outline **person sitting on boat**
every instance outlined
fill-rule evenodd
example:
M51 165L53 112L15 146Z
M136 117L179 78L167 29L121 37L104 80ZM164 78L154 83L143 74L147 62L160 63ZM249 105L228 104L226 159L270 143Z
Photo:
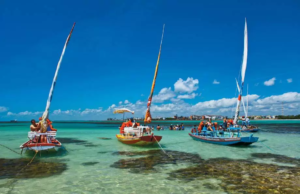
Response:
M218 130L218 123L216 122L215 121L213 126L215 130Z
M242 128L243 126L247 127L245 118L246 117L242 116Z
M231 127L232 125L233 127L233 120L231 119L229 119L227 123L227 128Z
M223 120L223 122L222 126L223 130L226 130L227 128L227 121L226 116Z
M33 119L31 120L30 131L34 132L38 132L40 129L40 125L36 123L37 122ZM38 142L39 138L39 136L34 136L32 140L34 143Z
M54 128L53 129L52 122L48 119L46 119L48 127L47 128L47 132L53 132L58 130Z
M196 127L195 125L194 128L191 129L191 133L194 134L198 133L197 132Z
M250 126L250 120L247 116L246 121L246 126Z
M36 123L36 122L33 118L31 121L30 129L32 132L36 132L40 130L40 125Z
M208 130L213 131L212 126L211 120L209 119L210 120L206 123L207 127Z
M204 122L202 121L201 121L198 127L198 133L202 133L201 132L204 126Z

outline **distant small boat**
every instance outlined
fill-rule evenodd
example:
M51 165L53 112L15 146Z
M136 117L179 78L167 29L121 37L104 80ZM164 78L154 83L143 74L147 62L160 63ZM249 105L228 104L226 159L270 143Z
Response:
M139 123L133 121L133 119L129 120L131 121L125 122L124 122L120 128L120 134L115 135L119 141L125 144L132 145L137 145L141 146L157 144L158 144L160 140L161 142L162 136L155 136L151 130L151 127L146 126L142 126L141 127ZM155 85L157 76L160 58L161 51L164 32L164 25L163 24L163 28L160 46L158 57L156 65L154 77L152 85L150 94L147 105L147 109L145 118L144 122L149 124L152 120L150 112L150 108ZM130 112L134 115L134 111L124 108L116 110L115 109L114 113L119 113L123 114L123 119L124 117L124 113L126 112Z
M24 143L20 146L21 149L38 151L49 150L54 149L58 147L61 147L61 143L56 139L56 131L52 131L51 128L53 129L51 124L52 122L48 119L49 115L50 104L51 104L53 93L59 69L67 46L72 34L75 24L76 23L74 23L70 33L69 34L66 41L61 55L59 60L53 80L50 90L45 110L42 117L40 118L41 122L41 132L28 132L28 141ZM41 139L46 139L46 141L42 141Z

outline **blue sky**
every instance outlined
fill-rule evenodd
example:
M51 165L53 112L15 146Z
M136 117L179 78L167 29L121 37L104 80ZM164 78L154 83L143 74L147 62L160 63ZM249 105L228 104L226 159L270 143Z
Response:
M286 114L297 114L300 106L299 82L300 58L300 2L294 0L284 1L277 0L253 1L226 1L221 0L199 1L54 1L6 1L1 3L0 14L1 29L0 34L0 121L13 119L26 120L39 117L44 110L50 87L62 48L73 22L77 23L65 54L59 74L51 107L51 118L56 120L75 119L105 119L112 116L113 109L119 106L119 102L123 101L122 105L136 110L138 116L144 115L146 102L150 90L159 48L162 26L166 23L160 66L155 90L156 100L152 108L153 116L171 116L176 113L180 115L201 114L220 114L231 115L236 90L235 79L239 74L243 51L243 42L244 20L247 16L249 40L248 66L246 74L245 84L249 84L250 108L252 114L276 114L281 112L276 104L286 103Z

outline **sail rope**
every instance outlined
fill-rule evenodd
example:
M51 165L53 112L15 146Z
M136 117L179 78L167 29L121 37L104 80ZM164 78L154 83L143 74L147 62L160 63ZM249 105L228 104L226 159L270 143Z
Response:
M153 136L160 148L169 158L174 159L172 156L173 155L168 154L162 147L155 137L154 134Z
M14 187L13 188L13 184L17 182L17 179L16 178L21 172L32 163L36 156L38 152L39 151L35 150L35 154L32 159L31 159L29 163L28 163L14 176L15 178L14 178L6 183L8 185L9 185L10 190L9 191L8 193L12 193L10 192L12 191ZM3 185L5 185L4 183Z
M17 154L21 155L21 153L17 152L10 148L2 144L0 144L0 146L1 146L8 149L9 150Z
M276 154L277 152L278 154L278 152L266 145L261 141L257 141L259 142L271 151ZM298 159L300 158L300 157L292 157L291 155L291 158ZM280 154L280 153L279 152L279 154Z

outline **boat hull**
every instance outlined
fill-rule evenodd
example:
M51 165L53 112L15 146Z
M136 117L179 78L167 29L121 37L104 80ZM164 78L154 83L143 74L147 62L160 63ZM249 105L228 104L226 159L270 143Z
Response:
M254 132L257 132L261 129L257 128L254 128L250 129L243 129L240 131L245 132L252 132L250 133Z
M30 140L26 142L20 146L21 149L30 150L38 151L49 150L59 148L61 147L61 143L60 142L56 140L56 142L54 143L35 143L31 141L33 140Z
M136 145L140 146L153 145L158 143L162 138L162 136L151 135L138 137L128 137L118 134L116 136L119 141L125 144L130 145Z
M251 137L253 136L245 137L236 137L228 138L216 137L202 136L196 135L189 133L189 134L194 140L203 142L208 143L216 144L221 145L249 145L258 141L258 137Z

